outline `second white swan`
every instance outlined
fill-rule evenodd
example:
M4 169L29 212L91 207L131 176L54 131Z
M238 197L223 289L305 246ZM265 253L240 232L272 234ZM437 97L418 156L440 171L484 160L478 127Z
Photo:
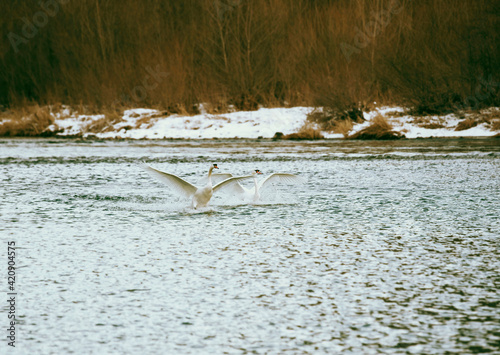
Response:
M265 178L259 181L257 179L257 175L261 175L263 173L257 168L250 176L254 181L254 187L249 189L243 186L238 182L229 186L233 191L242 198L246 200L252 199L254 203L261 199L261 190L268 186L276 183L293 184L298 184L304 182L303 178L293 174L285 173L272 173ZM229 173L219 173L212 176L213 181L223 181L231 178L234 176ZM204 177L201 181L207 181Z

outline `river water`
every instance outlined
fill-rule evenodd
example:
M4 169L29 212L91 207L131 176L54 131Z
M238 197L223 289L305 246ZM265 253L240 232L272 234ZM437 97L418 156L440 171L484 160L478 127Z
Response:
M500 351L500 238L500 141L496 139L434 139L387 142L350 142L339 140L310 142L232 141L112 141L4 139L0 141L0 231L4 269L3 298L7 297L7 241L16 242L16 353L23 354L458 354ZM214 196L209 207L195 211L139 167L141 160L195 183L216 162L221 171L241 175L259 168L263 173L288 172L303 176L305 184L268 189L259 204L247 204L223 194ZM2 347L7 350L8 304L3 302L0 322Z

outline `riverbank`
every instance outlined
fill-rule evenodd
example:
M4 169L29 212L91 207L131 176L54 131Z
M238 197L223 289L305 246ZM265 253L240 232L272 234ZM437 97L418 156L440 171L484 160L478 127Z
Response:
M400 137L411 138L448 137L491 137L500 134L500 108L492 108L475 113L420 116L410 115L403 107L380 107L364 113L357 123L351 120L339 130L337 126L326 127L310 119L316 113L321 113L321 109L310 107L272 108L261 108L255 111L236 111L218 114L210 114L200 105L200 113L196 115L169 114L155 109L139 108L126 110L121 114L116 113L94 114L83 114L69 107L42 108L28 116L19 119L7 118L0 120L0 136L77 137L107 139L204 139L245 138L251 139L280 137L306 131L315 132L315 138L349 138L366 129L377 121L381 121ZM308 135L304 133L303 138L307 139Z

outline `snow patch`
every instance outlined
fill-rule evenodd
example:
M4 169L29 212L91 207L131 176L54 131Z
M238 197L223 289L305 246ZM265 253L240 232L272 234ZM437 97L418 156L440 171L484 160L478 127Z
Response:
M106 132L96 133L86 132L85 128L92 122L105 117L104 115L81 115L71 116L70 109L64 109L61 113L56 115L56 120L54 125L63 131L57 135L64 136L78 135L102 138L155 139L173 138L180 139L244 138L256 139L260 137L267 138L272 138L277 131L286 134L296 133L307 121L307 115L316 108L310 107L276 108L261 108L256 111L243 111L220 114L206 114L205 105L199 104L200 114L192 116L172 115L168 116L157 110L142 108L131 109L124 112L122 119ZM405 109L401 107L381 107L363 114L366 121L360 124L355 124L350 134L356 133L369 126L373 118L381 113L393 126L395 131L401 131L407 138L492 136L498 133L488 129L484 123L463 131L454 130L460 120L456 115L434 116L426 117L426 121L439 123L442 128L426 128L419 126L416 122L418 118L405 114ZM322 132L325 138L343 138L342 134Z

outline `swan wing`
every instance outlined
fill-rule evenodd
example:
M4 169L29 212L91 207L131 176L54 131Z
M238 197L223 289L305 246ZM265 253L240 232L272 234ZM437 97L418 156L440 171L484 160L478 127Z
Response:
M225 180L234 176L230 173L216 173L211 175L212 184L216 184ZM198 180L198 184L202 185L206 185L208 182L208 176L205 176Z
M238 181L235 183L233 183L228 186L228 188L232 189L234 193L238 194L242 194L251 192L251 190L242 186Z
M304 182L303 178L293 174L283 173L274 173L268 176L260 182L259 183L259 189L263 188L268 185L271 185L276 183L291 184L299 184Z
M249 178L253 178L253 175L247 175L249 176L245 176L231 177L213 186L213 192L215 192L222 189L233 189L234 192L240 193L244 193L245 189L238 182Z
M158 179L170 187L175 192L185 197L191 197L197 191L197 187L177 176L172 174L161 171L151 167L144 163L140 165L144 169L152 176Z

